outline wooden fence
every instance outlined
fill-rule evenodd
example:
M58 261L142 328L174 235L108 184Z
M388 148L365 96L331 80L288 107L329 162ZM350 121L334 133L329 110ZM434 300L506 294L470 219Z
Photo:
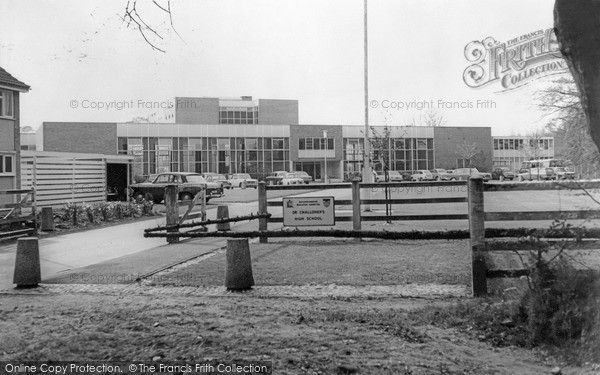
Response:
M352 200L336 200L334 205L352 205L352 216L335 216L335 222L352 221L354 232L361 231L361 222L366 221L436 220L469 220L469 234L472 257L472 275L473 295L482 296L487 294L487 279L499 277L518 277L526 274L525 270L489 270L486 259L489 251L512 251L519 250L519 246L527 246L522 242L509 241L493 243L487 240L493 236L515 235L498 231L494 235L486 237L485 221L504 221L555 220L600 219L600 203L597 210L488 212L484 212L484 192L539 190L576 190L595 189L600 188L600 182L580 182L576 181L519 183L484 184L482 178L472 178L466 181L392 183L361 183L357 182L340 184L320 185L267 186L263 182L258 185L259 215L268 214L268 207L282 207L283 201L269 201L267 195L269 190L328 189L352 189ZM468 202L468 212L461 214L392 215L380 215L370 214L362 210L362 205L385 204L420 204L463 203ZM400 199L360 199L360 188L383 188L394 188L437 187L447 191L452 191L459 187L467 192L467 197ZM600 249L600 241L590 240L585 242L571 240L568 250L593 249ZM268 223L282 223L284 218L271 216L259 218L259 232L268 233ZM314 231L299 231L298 235L305 233L312 236L319 235ZM260 237L260 243L267 243L268 237L264 235ZM458 238L457 233L452 233L453 238Z
M106 162L102 158L92 157L72 156L40 155L23 153L21 160L21 184L23 188L35 189L37 206L52 206L56 207L63 206L69 202L84 202L89 203L105 201L107 196L106 183Z
M10 203L0 204L0 240L3 240L37 233L36 210L35 191L30 189L20 189L18 190L12 190L0 191L0 195L6 195L16 197L16 203Z

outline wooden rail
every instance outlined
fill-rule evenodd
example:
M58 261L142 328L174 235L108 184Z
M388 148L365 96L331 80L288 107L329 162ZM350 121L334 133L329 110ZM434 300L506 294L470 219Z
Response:
M18 203L8 203L0 204L0 240L4 240L33 234L37 234L37 221L35 195L34 189L16 189L0 191L0 196L12 196L14 200L18 200Z

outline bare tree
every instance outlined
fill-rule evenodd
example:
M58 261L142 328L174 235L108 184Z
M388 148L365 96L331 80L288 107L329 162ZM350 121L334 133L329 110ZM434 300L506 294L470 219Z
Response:
M464 138L461 143L457 144L457 149L456 153L465 161L466 159L469 169L471 166L472 160L479 152L478 147L476 142L470 143Z
M565 147L556 155L569 160L579 168L584 168L590 170L600 170L600 153L591 138L583 109L580 102L580 94L572 78L564 77L553 81L549 87L538 92L535 97L538 107L544 111L551 119L547 127L548 132L563 142Z
M149 45L155 50L163 53L167 52L158 45L164 40L164 31L160 31L157 26L151 25L159 25L161 22L147 22L147 18L162 17L167 17L169 27L181 38L174 27L170 0L165 0L160 3L155 0L146 0L139 2L139 0L128 0L123 14L119 16L127 26L125 27L137 29L145 41Z
M414 116L409 126L418 126L437 127L446 125L446 120L443 114L436 110L430 109L423 114L419 115L419 117L415 119Z
M534 131L529 134L526 139L524 139L522 144L519 145L517 149L522 156L526 159L531 160L536 159L540 159L543 155L544 146L542 137L543 138L544 134L539 131Z

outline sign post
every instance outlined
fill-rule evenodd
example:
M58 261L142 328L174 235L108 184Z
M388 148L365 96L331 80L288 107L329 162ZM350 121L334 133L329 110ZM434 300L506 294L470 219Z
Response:
M335 225L335 212L334 207L335 205L334 197L283 197L283 226L331 226Z

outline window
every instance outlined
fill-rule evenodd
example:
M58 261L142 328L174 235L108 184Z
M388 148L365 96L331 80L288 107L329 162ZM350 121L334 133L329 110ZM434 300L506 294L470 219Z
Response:
M12 118L14 116L13 109L13 95L12 91L0 90L0 117L8 117Z
M13 162L14 159L12 155L0 155L0 174L12 174L14 173Z

